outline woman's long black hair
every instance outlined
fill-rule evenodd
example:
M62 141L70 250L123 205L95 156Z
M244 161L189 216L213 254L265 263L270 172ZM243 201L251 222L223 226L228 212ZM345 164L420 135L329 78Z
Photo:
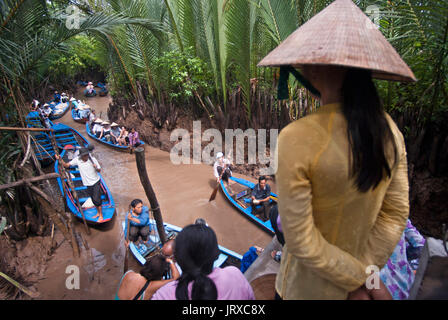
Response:
M357 189L362 192L366 192L371 189L375 189L383 178L385 173L389 178L391 175L391 166L388 162L386 154L387 147L392 143L396 164L397 152L394 137L390 127L386 119L384 110L371 75L369 70L350 68L347 72L342 88L343 104L342 110L347 122L347 129L352 158L351 176L355 178Z
M193 224L183 228L176 238L174 255L177 262L182 270L182 274L178 281L176 292L176 300L190 300L188 293L188 284L193 281L191 296L191 300L217 300L217 289L214 283L207 275L211 273L213 269L213 264L219 255L219 251L216 234L211 228L203 224Z

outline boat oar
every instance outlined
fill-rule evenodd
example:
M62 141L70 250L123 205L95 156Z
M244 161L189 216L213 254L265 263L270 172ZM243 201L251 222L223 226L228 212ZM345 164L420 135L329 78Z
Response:
M213 201L214 200L215 200L217 193L220 183L221 182L218 182L211 195L209 199L209 202Z

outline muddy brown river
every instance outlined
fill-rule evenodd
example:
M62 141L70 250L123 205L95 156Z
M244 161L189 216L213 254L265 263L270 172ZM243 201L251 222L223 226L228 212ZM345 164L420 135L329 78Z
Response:
M62 122L76 129L95 147L93 154L102 166L102 174L113 196L116 206L116 219L101 227L91 228L91 235L87 235L81 222L76 221L76 228L88 242L91 250L83 250L80 258L74 259L71 248L65 241L54 255L49 263L45 278L41 279L35 286L41 294L41 299L113 299L123 271L124 255L125 251L121 224L131 201L136 198L142 199L145 205L150 206L138 175L134 155L118 151L92 140L86 133L85 126L73 121L69 110L64 117L54 122ZM198 218L204 218L217 234L219 244L242 255L253 245L264 247L271 241L272 237L252 223L241 214L231 205L220 191L213 202L208 201L215 184L212 167L204 164L174 165L170 160L169 153L145 145L145 151L147 172L160 206L164 222L182 227L193 222ZM107 110L110 100L110 96L102 97L85 98L80 89L76 97L87 102L103 120L107 119ZM138 271L140 266L133 256L129 253L129 268ZM72 277L77 273L74 269L79 269L80 281L79 289L73 287ZM238 174L233 175L254 181L254 179Z

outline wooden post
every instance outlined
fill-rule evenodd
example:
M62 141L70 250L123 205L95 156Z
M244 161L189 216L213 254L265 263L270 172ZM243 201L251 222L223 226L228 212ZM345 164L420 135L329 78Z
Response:
M163 245L167 240L160 208L154 191L152 187L149 179L147 174L145 160L145 148L139 147L134 150L136 157L136 162L139 176L141 183L144 188L147 197L149 201L154 215L154 219L156 220L156 224L160 240Z

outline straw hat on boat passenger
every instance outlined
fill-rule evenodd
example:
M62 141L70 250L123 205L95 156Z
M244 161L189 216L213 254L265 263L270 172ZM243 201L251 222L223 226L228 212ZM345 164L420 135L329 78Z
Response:
M102 125L110 125L110 122L106 120L102 122Z
M94 120L94 123L103 123L103 120L99 118L98 118Z
M116 123L114 121L111 125L111 127L118 126L120 126Z
M275 67L288 66L299 68L304 65L330 65L359 68L371 70L373 78L387 80L407 82L417 81L414 74L392 46L378 29L376 25L350 0L336 0L300 27L264 58L258 65Z

